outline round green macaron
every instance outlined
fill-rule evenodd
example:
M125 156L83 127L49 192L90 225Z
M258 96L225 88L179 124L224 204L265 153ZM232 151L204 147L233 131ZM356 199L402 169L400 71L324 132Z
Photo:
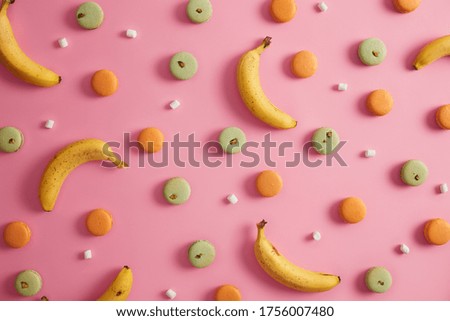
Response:
M417 186L423 184L427 178L428 174L428 169L426 165L422 161L418 160L409 160L402 166L400 175L403 182L408 185L413 186Z
M95 2L83 2L78 8L76 14L76 18L79 24L82 28L90 30L98 28L103 22L104 17L104 13L100 5Z
M383 293L389 290L392 284L392 277L390 273L386 268L379 266L373 267L368 270L365 275L365 281L367 288L371 291L379 293Z
M199 268L203 268L208 266L213 263L216 254L215 252L215 248L209 241L203 240L198 240L190 245L188 252L188 257L190 262L194 267Z
M387 52L386 46L383 41L377 38L368 38L361 42L358 49L358 55L362 63L370 66L377 65L383 62L386 56Z
M33 270L24 270L17 275L15 282L15 287L18 293L24 296L32 296L36 294L41 290L42 286L42 279L39 273Z
M242 147L246 142L246 137L244 132L240 128L236 127L228 127L221 132L219 136L219 142L222 148L226 153L230 153L232 154L240 152Z
M211 2L208 0L189 0L189 1L186 8L186 12L188 17L192 22L197 23L203 23L209 20L212 16L212 14L213 10Z
M165 183L163 191L164 196L167 201L171 204L175 205L179 205L185 203L189 198L191 193L191 189L188 181L181 177L175 177L170 179Z
M312 137L312 141L313 147L317 152L324 155L331 154L340 142L339 134L333 129L328 127L321 127L314 132Z
M198 64L197 60L191 53L187 52L178 52L171 57L170 64L170 71L172 75L176 78L180 80L187 80L193 77L196 73L198 68Z
M18 129L14 127L6 127L0 128L0 151L8 153L10 153L18 151L22 146L24 142L24 137L22 132Z

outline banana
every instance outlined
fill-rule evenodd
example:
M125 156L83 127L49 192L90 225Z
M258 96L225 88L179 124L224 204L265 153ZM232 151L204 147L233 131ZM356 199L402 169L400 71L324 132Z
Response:
M450 35L447 35L436 39L432 41L427 44L420 50L413 63L413 67L418 70L445 56L450 56Z
M104 293L96 301L123 301L127 300L131 290L133 282L133 276L131 268L125 265L120 271L116 277L108 287Z
M271 37L265 37L262 43L256 48L245 53L240 59L237 69L237 82L240 95L245 104L254 116L274 128L287 129L296 127L297 121L289 115L278 108L271 102L262 89L260 82L259 73L260 57L262 53L271 43Z
M60 190L66 177L76 168L82 164L91 161L110 161L119 168L127 167L128 165L120 160L118 156L112 152L109 145L104 141L97 139L84 139L72 143L60 150L48 164L42 176L39 191L39 197L43 210L49 212L53 210Z
M285 258L265 236L264 228L267 223L264 219L257 226L258 232L256 241L254 245L254 251L257 261L266 273L275 280L284 285L295 290L305 292L322 292L332 289L340 283L340 277L335 275L311 271L300 267L292 263Z
M15 0L0 0L0 63L4 65L10 72L20 79L26 82L37 86L46 87L50 87L58 84L62 81L59 75L34 61L24 53L16 41L7 13L9 5L15 2Z

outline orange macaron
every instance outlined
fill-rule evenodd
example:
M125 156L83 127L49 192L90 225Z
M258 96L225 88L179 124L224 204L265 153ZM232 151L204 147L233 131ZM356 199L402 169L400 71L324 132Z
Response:
M384 89L373 90L367 97L366 100L366 106L369 112L377 116L382 116L388 114L392 109L394 103L392 95L388 91Z
M272 0L270 6L270 13L273 19L277 22L287 22L293 19L295 16L297 10L297 6L296 5L295 0Z
M141 131L137 139L141 146L142 146L143 150L149 153L154 153L159 151L162 149L164 140L164 136L162 132L157 128L152 127L150 128L146 128Z
M445 220L441 218L435 218L430 220L425 224L424 231L424 236L428 243L435 245L443 245L447 243L450 239L450 224Z
M86 218L85 224L88 230L92 235L98 236L102 236L107 234L111 230L113 223L112 215L104 209L98 208L100 209L95 209L89 212Z
M98 95L103 96L109 96L113 94L117 91L118 87L118 80L116 76L113 72L109 70L103 69L104 70L99 70L95 72L91 78L91 84L92 88Z
M16 221L10 223L5 227L3 235L4 240L7 245L13 248L20 248L25 246L30 241L31 237L31 231L29 227L25 222L20 221Z
M418 8L421 3L421 0L393 0L393 4L397 11L401 13L408 13L413 11Z
M356 197L347 197L340 202L339 209L339 213L341 217L345 222L354 224L359 222L364 219L367 210L364 202L360 198Z
M443 129L450 129L450 103L449 105L445 105L438 108L436 112L436 123Z
M306 78L310 77L315 74L318 67L318 63L317 58L315 54L311 52L306 50L302 50L294 55L291 61L291 70L293 74L297 77L302 78Z
M216 292L215 293L215 300L218 301L240 301L242 300L241 295L241 293L239 289L232 285L226 284L217 288Z
M275 171L271 170L265 170L258 175L256 179L256 186L257 190L261 196L268 197L272 197L276 195L281 191L283 184L282 179L279 174Z

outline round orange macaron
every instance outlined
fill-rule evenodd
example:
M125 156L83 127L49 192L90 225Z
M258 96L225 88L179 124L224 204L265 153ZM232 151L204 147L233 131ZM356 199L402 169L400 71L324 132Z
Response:
M89 212L86 218L85 224L88 230L92 235L98 236L102 236L107 234L111 230L113 223L112 215L104 209L98 208L100 209L95 209Z
M277 22L287 22L293 19L295 16L297 9L297 8L296 4L294 0L272 0L270 6L270 13L273 19Z
M150 128L146 128L141 131L138 137L138 141L143 149L145 151L149 153L154 153L159 151L163 148L164 137L163 133L157 128L151 127Z
M16 221L10 223L5 227L3 235L4 240L7 245L13 248L20 248L25 246L30 241L31 237L31 231L29 227L25 222L20 221Z
M306 78L310 77L315 74L318 67L318 63L316 55L310 51L302 50L294 55L291 62L291 70L293 74L297 77L302 78Z
M393 0L393 4L397 11L401 13L408 13L413 11L418 8L421 3L421 0Z
M367 210L364 202L360 198L356 197L347 197L340 202L339 209L339 213L341 217L345 222L354 224L359 222L364 219Z
M91 84L92 88L98 95L103 96L109 96L113 94L117 91L118 87L118 80L116 76L113 72L109 70L103 69L104 70L99 70L94 73L91 78Z
M450 104L448 105L440 106L436 112L436 123L443 129L450 129Z
M216 292L215 293L215 301L241 301L241 293L239 289L232 285L226 284L217 288Z
M450 224L445 220L441 218L435 218L430 220L425 224L424 231L424 235L428 243L435 245L443 245L447 243L450 239Z
M378 89L373 91L367 96L366 101L366 106L369 111L373 114L378 116L382 116L388 114L392 109L394 103L392 95L388 91L384 89Z
M283 184L281 176L275 171L271 170L265 170L258 175L256 179L256 187L260 195L266 197L272 197L276 195L281 191Z

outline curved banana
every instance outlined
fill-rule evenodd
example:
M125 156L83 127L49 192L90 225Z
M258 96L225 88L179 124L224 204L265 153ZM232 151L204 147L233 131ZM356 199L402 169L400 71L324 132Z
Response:
M70 144L59 151L49 163L46 168L41 179L39 191L39 197L43 210L48 212L53 210L60 190L66 177L77 167L82 164L91 161L109 161L120 168L129 166L120 160L119 156L112 152L109 145L104 141L97 139L83 139Z
M133 282L133 276L131 268L125 265L120 271L116 277L108 287L104 293L96 301L123 301L127 300L131 290Z
M300 267L292 263L285 258L265 236L264 231L264 227L267 222L263 220L257 224L258 232L256 241L254 245L254 251L256 258L260 265L267 274L275 280L284 285L295 290L305 292L320 292L329 290L340 284L340 277L335 275L311 271Z
M15 38L7 13L9 5L15 2L15 0L1 0L0 17L0 63L4 65L12 74L28 83L38 86L49 87L59 84L61 81L61 77L54 72L39 64L34 61L25 54L19 46Z
M291 116L277 108L268 98L261 87L259 76L259 71L260 57L262 53L271 43L271 37L266 37L258 47L245 53L240 59L237 70L237 81L238 87L242 100L255 117L275 128L287 129L296 127L297 121L291 117Z
M450 56L450 35L445 36L441 37L434 40L425 45L420 51L416 57L413 66L416 70L420 69L445 56Z

